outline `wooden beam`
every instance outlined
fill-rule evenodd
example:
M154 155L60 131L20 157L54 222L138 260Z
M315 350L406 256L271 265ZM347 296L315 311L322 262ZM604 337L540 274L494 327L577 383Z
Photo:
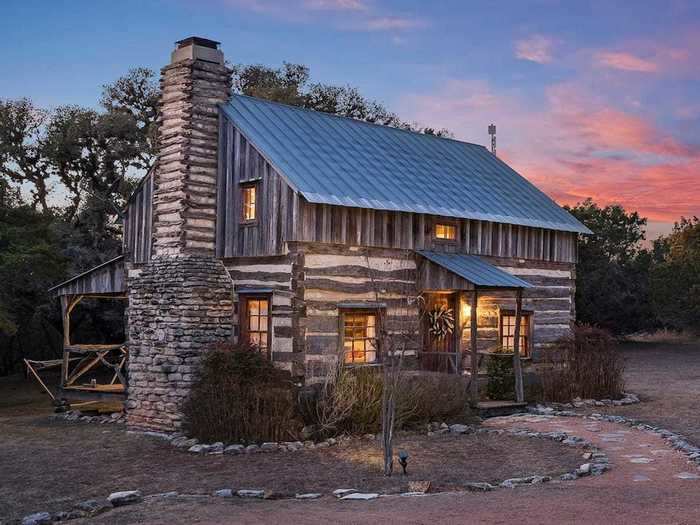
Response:
M461 300L462 292L455 292L454 321L453 343L455 354L455 373L459 375L461 367L461 340L462 332L461 307Z
M478 369L477 336L477 310L478 292L476 286L472 293L471 301L470 338L471 364L471 378L470 382L471 396L471 403L475 408L479 400Z
M520 355L520 329L522 313L522 289L518 287L516 294L515 325L514 331L513 354L513 365L515 380L515 388L516 402L520 403L524 402L524 393L522 369L522 365Z

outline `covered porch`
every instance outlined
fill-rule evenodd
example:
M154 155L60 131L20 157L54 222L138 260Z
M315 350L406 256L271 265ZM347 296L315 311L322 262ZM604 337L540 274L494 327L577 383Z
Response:
M127 297L124 263L124 256L119 256L50 289L60 299L63 325L63 352L61 368L59 399L64 403L70 400L99 401L125 401L128 381L126 367L128 356L126 341L102 342L98 344L77 343L73 340L71 330L71 316L78 305L87 299L126 301Z
M465 375L470 378L469 385L472 403L482 409L495 409L511 404L516 407L524 406L523 361L529 359L532 316L523 310L523 289L532 288L531 284L497 267L485 259L474 255L419 251L418 270L418 281L423 303L421 348L418 358L421 369L439 372ZM479 376L486 359L512 359L515 384L512 401L480 401Z

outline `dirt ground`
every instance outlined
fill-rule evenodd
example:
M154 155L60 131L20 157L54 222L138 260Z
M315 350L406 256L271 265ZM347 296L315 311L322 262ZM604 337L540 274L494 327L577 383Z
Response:
M198 456L176 449L159 439L126 432L122 425L100 425L51 419L46 399L23 391L21 382L6 381L7 399L24 400L22 404L0 409L0 469L0 517L20 517L32 512L66 510L74 503L91 498L105 498L109 493L120 490L140 489L146 494L172 491L209 494L220 488L271 489L278 493L315 492L329 493L338 488L348 487L387 493L407 491L407 480L430 480L437 491L461 489L468 481L499 481L507 478L533 474L554 475L569 471L580 464L580 453L552 442L508 436L473 435L465 436L446 435L430 437L418 434L398 435L396 449L409 452L409 476L384 477L381 472L381 453L377 443L365 440L352 441L349 445L292 453L274 453L234 456Z
M625 416L642 420L685 435L692 442L700 446L700 411L697 406L700 401L700 340L694 344L632 343L626 343L621 346L625 359L625 390L638 394L642 400L640 404L604 409L596 407L595 411Z

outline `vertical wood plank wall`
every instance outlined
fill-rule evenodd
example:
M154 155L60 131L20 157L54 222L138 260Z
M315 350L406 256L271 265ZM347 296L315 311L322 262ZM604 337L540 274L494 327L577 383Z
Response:
M127 254L129 262L144 263L149 261L151 257L152 241L152 225L153 173L152 169L143 179L129 200L124 217L123 230L123 252Z

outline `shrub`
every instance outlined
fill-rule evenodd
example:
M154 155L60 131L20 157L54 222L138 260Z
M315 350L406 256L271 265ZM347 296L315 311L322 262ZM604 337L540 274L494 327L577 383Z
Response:
M571 337L562 339L544 352L542 380L542 388L544 399L550 401L567 402L576 397L598 399L613 399L621 397L624 386L623 376L624 362L611 335L607 331L586 325L582 325L575 328Z
M381 412L384 377L382 368L367 367L349 368L341 365L330 373L316 394L303 405L307 422L316 426L318 437L325 437L345 432L354 434L377 433L381 431ZM467 415L468 395L464 378L445 374L417 374L402 372L398 387L395 426L397 430L432 421L442 421Z
M204 356L200 366L199 378L193 386L189 397L183 407L183 426L186 433L203 441L244 442L277 441L297 439L302 425L297 406L297 390L288 373L277 368L257 350L248 346L225 343L216 346Z
M488 376L487 389L487 394L490 400L506 400L513 399L515 395L515 379L512 354L508 354L500 349L489 356L487 364L487 372Z

